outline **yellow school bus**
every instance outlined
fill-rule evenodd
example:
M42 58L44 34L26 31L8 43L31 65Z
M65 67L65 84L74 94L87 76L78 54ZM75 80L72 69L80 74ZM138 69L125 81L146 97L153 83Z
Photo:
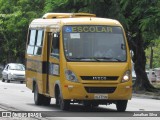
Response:
M87 107L96 107L101 104L107 105L112 103L116 104L117 111L125 111L127 106L127 102L131 99L132 95L131 61L129 49L125 33L123 28L121 24L116 20L104 18L98 18L95 14L83 13L46 13L43 17L38 19L34 19L29 26L27 42L26 47L26 86L31 89L34 94L34 101L36 105L50 105L51 98L55 98L55 104L60 106L61 110L68 110L72 103L78 103L83 105Z

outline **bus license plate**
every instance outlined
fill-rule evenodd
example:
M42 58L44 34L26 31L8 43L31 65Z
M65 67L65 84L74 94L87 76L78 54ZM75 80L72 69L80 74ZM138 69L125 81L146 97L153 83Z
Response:
M94 97L94 99L108 99L108 94L95 94Z

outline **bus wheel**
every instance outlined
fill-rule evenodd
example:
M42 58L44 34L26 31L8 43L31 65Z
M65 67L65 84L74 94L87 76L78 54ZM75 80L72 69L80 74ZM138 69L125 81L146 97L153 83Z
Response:
M59 103L59 97L54 98L56 99L56 104L58 107Z
M39 86L35 85L34 92L34 101L36 105L42 105L43 99L43 95L39 94L38 91L38 87Z
M118 100L116 103L116 107L118 112L124 112L126 110L127 106L128 100Z
M59 103L59 93L60 95L59 90L60 89L56 90L56 91L55 95L56 93L55 98L56 102L55 100L56 103L56 107L57 106L61 105Z
M60 109L64 110L68 110L70 106L70 100L64 100L60 94L59 95L58 100L60 101L58 102L60 106Z

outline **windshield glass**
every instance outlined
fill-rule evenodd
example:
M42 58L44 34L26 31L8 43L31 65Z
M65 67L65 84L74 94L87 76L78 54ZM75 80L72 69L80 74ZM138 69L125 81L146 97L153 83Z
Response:
M92 26L88 26L82 25L84 26L64 26L63 29L63 34L64 48L66 59L69 61L107 61L105 62L112 61L126 61L126 45L124 40L123 33L121 27L101 26L95 26L97 25Z
M12 70L24 71L25 69L23 65L17 64L13 64L9 66L9 69Z

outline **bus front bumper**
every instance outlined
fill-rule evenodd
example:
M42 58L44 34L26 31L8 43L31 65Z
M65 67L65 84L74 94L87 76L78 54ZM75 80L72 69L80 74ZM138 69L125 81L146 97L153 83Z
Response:
M63 97L64 99L81 100L93 100L97 99L114 100L127 100L131 99L132 95L132 87L131 82L128 82L124 83L120 83L115 85L111 84L112 85L106 84L86 84L74 83L66 85L64 85L63 90ZM107 92L104 92L105 91Z

